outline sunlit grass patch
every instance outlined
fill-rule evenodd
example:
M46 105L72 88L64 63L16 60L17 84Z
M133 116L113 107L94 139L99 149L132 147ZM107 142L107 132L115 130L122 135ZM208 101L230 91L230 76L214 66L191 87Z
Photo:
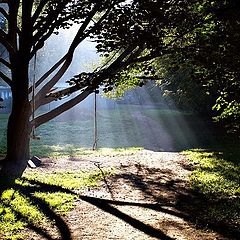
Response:
M70 144L60 145L43 145L36 143L35 143L31 145L31 154L34 155L41 157L52 157L56 158L61 157L75 157L83 155L88 155L92 153L92 152L90 149L82 148L81 147Z
M226 154L222 152L212 152L195 149L197 150L184 151L190 161L193 162L195 167L190 177L191 185L193 189L201 193L210 201L209 205L205 207L205 211L206 217L214 221L225 221L239 225L240 225L240 215L239 217L240 201L240 156L237 152L231 153ZM232 156L230 158L226 156Z
M33 225L41 224L45 224L46 220L43 214L39 211L38 207L32 204L30 199L23 195L18 190L12 189L8 189L3 192L0 199L0 239L24 239L24 235L20 231L27 227L28 223L35 224Z
M31 155L34 155L40 157L51 157L55 158L66 157L77 157L85 155L92 155L96 156L101 155L121 154L122 153L127 154L142 150L144 148L140 147L136 147L116 148L98 148L98 149L94 151L91 149L84 148L70 144L62 145L38 145L37 143L31 145Z
M3 191L0 197L0 239L9 239L13 240L18 239L28 239L26 235L23 234L23 230L33 225L37 228L41 227L42 228L49 227L54 225L54 221L51 216L52 216L51 211L55 214L63 216L70 211L73 210L76 205L77 195L73 192L68 190L75 190L87 187L93 187L97 186L99 180L102 180L106 176L114 174L114 169L102 169L102 171L98 170L89 172L55 172L51 173L27 172L24 174L23 178L16 180L16 184L11 188Z
M57 213L64 214L74 209L75 205L74 201L76 198L74 195L66 193L59 192L55 192L51 193L52 192L46 193L41 192L37 192L33 195L36 197L43 200L46 203Z
M97 186L97 181L101 180L105 177L103 176L108 176L114 174L114 170L112 169L102 169L102 171L97 170L88 172L87 171L71 172L64 172L42 173L38 173L36 176L36 173L27 173L27 174L23 176L28 180L35 182L34 181L42 183L47 184L50 186L52 185L56 186L60 186L67 189L79 189L83 187L92 187Z

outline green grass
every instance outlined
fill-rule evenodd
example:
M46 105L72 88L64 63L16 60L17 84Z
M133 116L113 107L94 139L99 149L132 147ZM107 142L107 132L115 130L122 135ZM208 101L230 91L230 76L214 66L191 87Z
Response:
M91 149L93 145L93 119L89 114L83 121L77 119L68 121L56 120L51 121L39 127L36 131L36 135L40 137L40 140L31 140L31 155L36 155L40 157L53 157L78 156L92 153L89 149ZM111 111L104 110L98 111L98 148L117 148L121 149L132 148L136 146L142 146L142 138L139 133L138 126L134 121L130 112L126 109L124 110L120 109ZM6 154L6 129L8 114L0 114L0 156Z
M12 188L6 190L1 194L0 201L0 239L25 239L28 237L22 232L24 230L32 225L36 227L42 226L47 227L54 226L54 221L48 216L52 215L47 213L52 211L55 213L53 214L64 215L75 208L77 197L77 195L66 192L57 189L58 185L62 190L66 189L77 190L86 187L96 187L99 181L103 179L106 176L112 175L114 173L113 169L103 169L103 172L99 171L85 172L59 172L47 173L32 171L25 173L22 179L16 180L16 185ZM42 204L45 206L43 211ZM48 209L46 213L46 208Z
M165 131L171 136L173 148L176 150L180 150L199 147L207 147L212 144L214 136L208 131L208 127L200 117L187 112L182 112L174 110L168 110L141 108L138 106L125 105L119 106L115 109L105 110L98 110L97 116L98 126L98 148L117 148L138 147L146 147L147 140L145 138L146 129L142 129L142 124L137 121L133 115L136 111L160 124ZM93 114L85 110L73 115L69 114L67 119L62 118L53 120L39 127L36 131L36 135L40 137L40 140L31 140L31 154L41 157L77 156L85 154L87 149L91 149L93 145ZM0 114L0 156L6 152L6 134L7 114ZM154 129L149 129L149 131L154 131Z
M220 137L216 135L216 131L212 131L211 127L207 121L202 117L191 112L185 112L174 110L149 109L148 109L143 109L142 114L148 117L161 124L162 128L171 136L173 143L172 143L174 148L180 151L187 149L202 147L207 148L214 146L216 143L216 139Z
M209 204L204 207L204 214L206 218L212 222L221 222L230 223L234 225L240 226L240 217L239 213L240 205L240 154L239 149L228 150L225 152L212 152L199 149L184 151L188 158L195 166L190 178L192 189L202 194L207 199Z

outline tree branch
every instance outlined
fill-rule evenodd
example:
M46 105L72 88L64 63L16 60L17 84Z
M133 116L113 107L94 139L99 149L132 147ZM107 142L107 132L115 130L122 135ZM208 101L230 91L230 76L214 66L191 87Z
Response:
M36 118L34 122L32 123L36 128L54 118L64 112L68 110L83 100L90 94L92 93L92 90L88 90L90 89L86 90L79 95L72 99L66 102L52 110L51 111Z
M7 35L1 28L0 31L0 43L6 48L8 52L13 54L15 53L15 49L14 48L8 40Z
M90 14L88 18L85 21L80 27L77 34L74 39L69 50L75 46L75 49L79 44L79 43L85 39L90 33L94 31L98 28L100 27L100 25L110 11L110 7L104 14L95 25L95 26L90 29L85 35L81 37L81 36L86 28L89 24L92 18L96 13L98 11L98 7L97 5L96 9L93 9L92 14ZM36 87L37 87L46 79L65 61L70 53L69 52L63 57L49 70L36 82ZM29 88L29 94L32 90L32 87ZM48 92L50 90L49 88ZM74 42L75 40L75 44ZM46 93L47 95L47 92Z
M95 7L88 16L82 24L79 29L70 46L68 52L65 57L65 61L61 68L58 71L54 76L54 77L47 82L38 93L36 96L36 107L37 109L40 105L41 99L45 97L45 96L50 90L59 80L64 74L67 70L72 62L74 52L77 47L90 33L92 30L97 28L103 19L101 18L95 26L95 28L93 27L87 34L85 33L84 35L84 32L88 26L92 19L99 9L100 5L96 5Z
M64 74L67 70L71 63L72 62L73 54L72 52L69 52L64 63L57 73L54 76L49 82L47 82L37 94L35 97L36 107L37 108L38 108L41 100L39 100L45 97L45 96L50 90L59 80Z
M36 42L35 47L34 45L30 55L30 59L32 59L38 50L42 48L43 47L45 42L52 34L53 33L55 28L54 27L53 25L52 27L50 27L48 28L48 32L47 32Z
M65 56L60 59L56 64L55 62L55 65L49 70L38 80L36 82L35 86L36 88L48 77L66 60L67 54ZM29 93L32 92L32 87L29 88Z
M55 10L53 11L52 11L46 16L42 22L37 22L36 26L35 24L34 26L34 30L36 30L36 32L33 38L34 44L38 42L47 32L48 34L49 29L52 29L52 32L58 25L56 20L63 10L66 5L66 1L60 1ZM43 0L43 4L44 4L43 8L48 3L44 0ZM41 5L40 3L39 6ZM42 12L42 9L41 10Z
M11 69L11 64L2 58L0 58L0 63L4 64L4 65L10 69Z
M6 83L10 86L12 85L12 83L11 79L6 76L5 74L0 71L0 78Z
M9 16L8 27L9 29L8 34L8 38L7 38L10 45L12 49L11 50L11 51L8 50L10 54L10 57L16 53L18 45L17 43L18 41L17 35L18 23L18 13L20 2L20 1L9 0L8 2L9 10Z
M49 1L50 0L41 0L41 1L38 6L33 15L32 18L33 23L35 23L38 18L40 15L42 11L46 5Z
M87 85L80 85L82 84L78 83L75 85L53 93L48 94L45 98L41 99L38 99L38 103L36 104L37 108L42 105L49 103L60 98L64 96L67 96L75 92L88 87L92 89L93 90L97 88L101 83L104 80L108 78L113 77L116 73L120 71L128 65L131 60L142 52L144 48L133 46L129 46L122 54L120 54L118 58L106 68L94 73L89 77L88 82L90 82L90 84L86 86Z
M9 16L7 12L5 11L6 10L1 7L0 8L0 13L8 20L9 20Z

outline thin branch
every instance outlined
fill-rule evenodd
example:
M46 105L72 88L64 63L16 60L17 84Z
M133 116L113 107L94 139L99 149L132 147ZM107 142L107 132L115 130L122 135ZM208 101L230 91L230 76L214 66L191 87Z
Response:
M88 87L90 90L90 86L82 86L82 87L78 85L74 85L74 86L69 87L62 90L57 91L53 92L51 92L48 94L47 94L45 98L41 99L41 100L38 105L39 105L38 107L43 105L48 104L52 102L57 100L61 100L61 98L65 96L69 96L73 93L79 91L85 91Z
M134 77L140 80L150 80L153 81L162 80L165 78L154 76L136 76Z
M0 7L0 13L8 20L9 20L9 16L7 12L6 12L4 8Z
M15 49L14 48L11 44L7 39L7 35L1 28L0 31L0 43L2 43L2 45L6 48L9 53L15 53Z
M10 69L11 69L11 64L2 58L0 58L0 63L4 64L4 65Z
M5 10L4 8L0 7L0 12L9 22L9 15ZM20 30L17 26L16 32L17 30L18 35L20 36L21 31Z
M5 74L0 71L0 78L6 83L10 86L12 85L12 82L10 78L5 75Z

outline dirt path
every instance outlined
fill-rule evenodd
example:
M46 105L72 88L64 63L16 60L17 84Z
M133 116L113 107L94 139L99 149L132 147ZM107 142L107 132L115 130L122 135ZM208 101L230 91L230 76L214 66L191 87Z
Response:
M164 239L204 239L208 240L219 239L229 239L209 229L200 227L197 221L200 213L195 212L194 203L197 199L190 192L188 184L189 166L183 155L178 153L162 152L156 152L145 150L127 153L111 153L101 156L53 160L49 159L44 160L44 165L38 171L76 170L89 169L96 169L99 167L113 167L117 170L115 175L107 178L101 182L99 187L94 189L86 189L79 192L81 197L77 200L77 207L63 218L71 233L65 236L53 231L52 229L48 229L49 233L53 239L88 239L106 240L110 239L133 240ZM30 239L46 239L32 233Z

